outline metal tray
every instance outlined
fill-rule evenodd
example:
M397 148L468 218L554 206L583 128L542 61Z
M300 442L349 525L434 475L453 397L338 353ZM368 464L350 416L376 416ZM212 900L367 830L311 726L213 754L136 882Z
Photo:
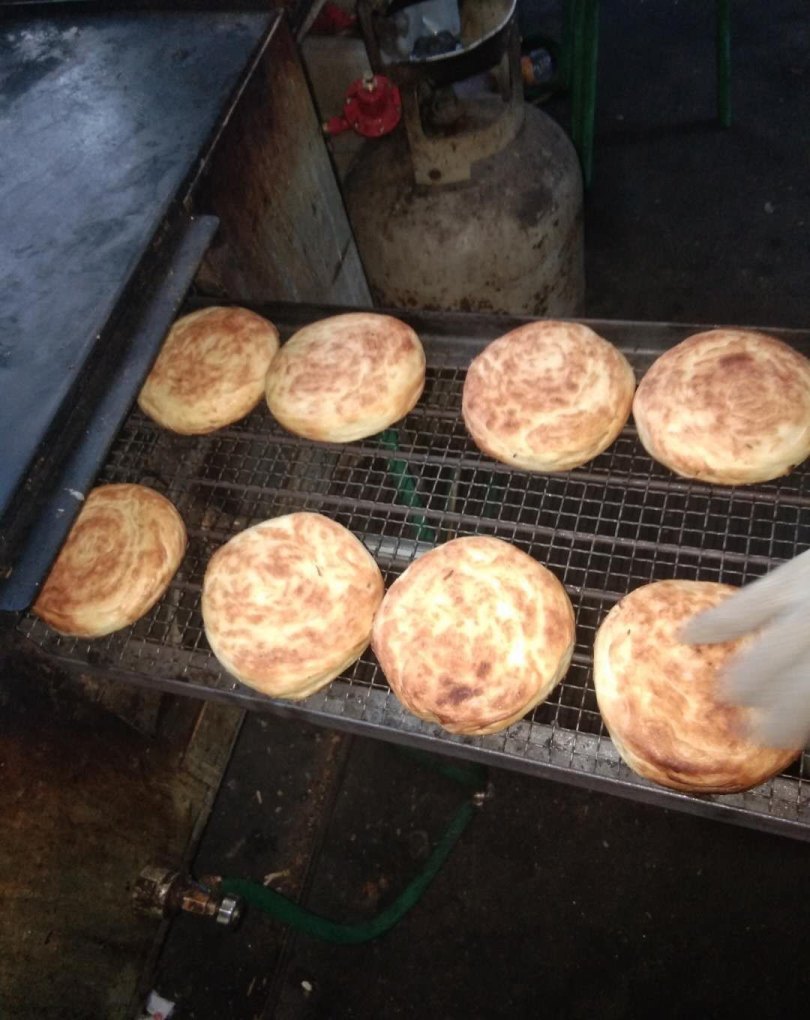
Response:
M79 477L62 478L65 461L74 456L91 425L97 435L108 413L103 383L119 360L129 359L133 333L145 361L138 369L142 379L205 251L199 222L189 225L182 209L238 96L239 90L278 16L271 11L205 10L122 10L120 4L64 2L48 4L0 4L0 79L3 83L0 139L3 169L0 173L0 433L4 439L0 469L0 576L9 576L28 547L29 527L42 515L52 542L75 510L63 488L80 488L85 466L96 473L102 460L97 448L87 451ZM140 383L132 362L129 399ZM54 515L53 501L61 502L61 516Z
M167 595L148 615L129 629L94 642L61 638L31 615L20 618L21 634L68 667L181 693L216 699L572 783L810 840L810 757L806 755L783 775L744 794L695 797L664 790L638 777L623 764L601 723L591 679L591 651L595 630L610 607L628 591L651 580L675 577L745 583L810 545L810 475L805 467L780 481L742 489L710 486L676 478L646 455L631 424L609 450L582 469L552 476L515 472L482 456L468 437L460 417L461 388L468 360L487 342L522 320L460 315L408 315L426 345L428 370L425 394L408 418L380 436L345 446L302 441L280 430L262 405L240 424L205 437L173 436L133 411L111 451L100 481L147 483L165 493L181 511L191 535L188 554ZM505 732L484 737L457 737L417 720L399 706L370 651L323 691L297 705L271 700L235 682L215 661L204 638L199 606L201 580L211 552L236 532L267 517L301 509L320 511L343 523L364 541L391 582L423 549L457 536L481 533L502 536L550 567L564 582L577 612L577 643L570 673L546 702ZM640 375L660 352L699 327L613 322L590 323L625 352ZM268 306L255 309L276 321L284 334L331 311L303 306ZM810 352L809 334L772 330L804 352Z

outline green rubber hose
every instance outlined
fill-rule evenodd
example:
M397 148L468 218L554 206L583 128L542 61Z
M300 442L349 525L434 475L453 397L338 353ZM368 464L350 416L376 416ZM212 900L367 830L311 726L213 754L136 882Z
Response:
M408 469L407 461L392 457L387 460L388 470L395 480L399 500L405 505L414 509L423 509L423 505L417 491L416 484ZM424 514L415 514L409 517L416 530L418 539L434 545L436 541L436 533L427 523ZM387 449L394 452L398 452L398 431L394 429L385 429L378 437L382 445Z
M247 880L234 878L223 878L219 887L222 892L243 897L245 901L280 921L321 940L343 945L357 945L376 939L394 927L419 900L439 871L473 816L475 809L472 801L466 801L459 810L430 856L423 871L412 881L390 906L370 920L351 924L338 923L304 908L271 889Z
M416 905L445 862L474 815L476 803L470 798L461 806L431 853L423 869L406 887L390 906L370 920L348 924L338 923L300 906L281 894L260 884L244 879L223 877L217 885L221 893L240 896L248 903L278 920L318 939L340 945L357 945L376 939L390 930ZM481 790L486 780L486 769L474 763L460 764L446 763L418 750L406 748L396 748L403 754L470 790Z

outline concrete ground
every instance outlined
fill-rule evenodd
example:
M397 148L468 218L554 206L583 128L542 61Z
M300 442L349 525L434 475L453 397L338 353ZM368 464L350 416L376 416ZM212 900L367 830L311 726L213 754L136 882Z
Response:
M810 881L810 849L802 844L514 774L492 774L492 793L422 901L389 935L362 947L331 947L251 911L240 931L229 934L184 917L173 926L154 980L161 993L178 1002L177 1018L485 1017L543 1015L576 1018L792 1015L805 1007L810 991L810 934L805 899ZM810 214L810 23L803 0L748 0L733 5L733 127L721 132L714 117L713 5L697 0L605 0L602 5L595 175L586 210L587 314L607 317L808 327L810 320L808 221ZM197 860L197 869L258 879L339 921L369 917L388 904L420 866L462 796L452 784L384 745L254 714L244 726ZM543 27L551 3L523 8L523 23ZM566 101L557 98L545 107L567 127Z
M130 1020L143 999L142 976L148 974L162 935L161 920L137 915L130 904L133 886L144 865L155 862L182 863L209 813L243 715L236 708L184 699L169 701L154 693L88 678L70 679L26 648L8 646L0 634L0 902L0 1018L10 1020Z

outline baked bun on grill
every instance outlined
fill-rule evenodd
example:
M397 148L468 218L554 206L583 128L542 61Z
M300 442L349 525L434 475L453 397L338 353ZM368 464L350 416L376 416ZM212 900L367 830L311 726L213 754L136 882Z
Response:
M574 615L568 596L555 576L531 557L500 539L478 536L455 539L417 558L388 590L373 625L372 646L392 689L406 708L425 721L437 722L452 733L487 734L507 728L545 699L563 677L570 663L574 642Z
M235 422L247 415L261 400L268 368L279 347L279 334L273 324L252 312L239 307L207 307L178 319L172 327L138 397L138 403L142 411L162 426L180 434L205 434Z
M721 672L751 638L721 644L690 646L679 641L678 634L689 619L734 594L736 587L710 582L667 580L638 587L613 607L598 629L594 651L594 682L600 712L615 746L627 764L640 775L668 788L695 793L732 793L754 787L782 771L802 750L769 749L754 742L748 732L756 710L733 706L723 701Z
M659 357L641 380L632 408L640 439L649 454L679 475L713 483L731 485L762 482L787 474L810 455L810 361L786 344L765 334L737 329L716 329L693 335Z
M370 313L349 313L321 320L299 330L283 346L267 375L266 398L270 411L285 429L309 439L330 442L349 442L373 435L400 419L414 407L423 391L425 378L425 356L419 338L409 326L393 317Z
M241 682L271 696L293 700L305 698L337 676L360 656L369 643L373 618L383 596L383 580L378 566L362 544L343 526L319 514L300 512L267 520L236 535L212 556L205 574L202 597L202 615L208 641L219 663Z
M185 552L187 542L186 529L180 516L171 502L150 488L134 484L112 484L95 488L89 493L33 607L35 614L60 633L87 638L101 637L131 624L143 616L161 598L178 568Z
M635 383L632 368L618 349L584 325L569 322L537 321L520 327L492 342L470 363L463 388L462 411L466 427L477 446L488 456L525 471L548 472L569 470L593 459L615 440L629 417Z

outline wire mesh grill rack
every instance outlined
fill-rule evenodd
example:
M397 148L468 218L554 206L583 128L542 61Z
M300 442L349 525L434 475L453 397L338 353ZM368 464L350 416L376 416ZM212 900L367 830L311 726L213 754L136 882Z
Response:
M346 445L310 443L282 432L262 406L237 425L205 437L176 437L133 410L102 472L101 482L138 482L157 488L175 503L187 524L190 542L186 557L166 596L145 617L126 630L92 642L60 637L30 614L19 620L21 634L67 667L192 695L214 698L533 773L810 840L810 755L805 755L781 776L745 794L695 797L664 790L636 776L622 763L601 722L591 678L591 652L595 630L614 601L642 583L674 577L743 584L810 545L810 474L804 468L777 482L747 488L726 488L678 479L648 458L630 425L610 449L580 470L554 475L533 475L508 469L481 454L468 437L459 414L465 367L482 346L520 320L426 315L408 317L424 339L428 360L427 385L418 406L398 426L368 440ZM322 512L345 525L364 541L379 563L389 584L421 551L460 535L489 534L506 539L547 565L565 584L577 613L577 642L570 673L544 704L504 732L484 737L453 736L406 713L395 699L370 651L328 688L298 704L273 701L239 684L220 667L205 642L199 603L203 571L212 552L235 533L268 517L302 509ZM639 376L661 351L695 330L686 326L595 322L591 325L625 351ZM256 308L279 324L283 336L328 311L300 305ZM807 335L774 330L800 349L810 352Z

